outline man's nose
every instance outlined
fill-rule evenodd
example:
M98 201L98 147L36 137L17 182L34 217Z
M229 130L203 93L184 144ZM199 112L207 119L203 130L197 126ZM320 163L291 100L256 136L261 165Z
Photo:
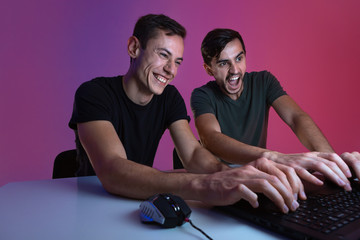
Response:
M164 70L168 73L174 75L176 74L176 67L174 62L170 61L168 61L164 67Z
M231 74L238 74L240 71L240 67L236 64L232 64L231 63L230 68L229 70Z

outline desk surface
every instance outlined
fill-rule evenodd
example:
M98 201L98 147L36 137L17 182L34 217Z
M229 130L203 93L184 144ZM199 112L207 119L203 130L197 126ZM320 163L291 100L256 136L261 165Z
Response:
M142 224L139 217L139 205L141 201L131 200L111 195L103 189L97 177L83 177L79 178L72 178L22 182L10 183L0 188L0 239L107 239L175 239L206 239L202 234L186 223L182 226L170 229L164 229L156 225ZM265 231L240 220L233 218L195 201L189 201L189 205L192 210L191 218L194 224L201 228L214 239L279 239L279 236Z

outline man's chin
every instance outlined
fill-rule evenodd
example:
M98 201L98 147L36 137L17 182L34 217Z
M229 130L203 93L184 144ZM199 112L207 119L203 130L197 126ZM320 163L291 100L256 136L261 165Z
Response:
M235 88L229 87L227 87L226 90L227 93L231 95L235 95L235 94L239 93L240 89L240 87Z
M161 95L163 92L166 86L162 88L160 88L152 89L152 93L155 95Z

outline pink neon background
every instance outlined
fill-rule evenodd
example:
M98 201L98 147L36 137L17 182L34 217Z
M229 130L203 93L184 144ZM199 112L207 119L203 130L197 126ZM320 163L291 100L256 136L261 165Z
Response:
M237 0L219 1L167 1L153 0L106 1L8 0L2 0L0 4L0 110L0 186L9 182L51 178L53 160L58 153L74 147L74 134L67 126L71 112L74 92L81 83L97 76L111 76L125 73L130 60L125 50L126 42L138 17L148 13L164 13L179 21L188 29L188 36L185 43L184 62L174 83L185 99L191 117L189 100L192 89L206 83L210 78L204 73L199 47L206 33L216 27L224 27L236 29L243 35L247 49L248 71L269 70L278 78L286 90L314 119L328 138L337 152L360 150L359 76L360 60L360 2L355 0L339 1L315 1L311 0L295 1L241 1ZM270 123L268 145L270 149L286 152L300 152L305 150L288 128L272 113ZM171 168L171 154L173 145L167 132L159 149L155 166L161 170ZM192 119L191 126L195 130Z

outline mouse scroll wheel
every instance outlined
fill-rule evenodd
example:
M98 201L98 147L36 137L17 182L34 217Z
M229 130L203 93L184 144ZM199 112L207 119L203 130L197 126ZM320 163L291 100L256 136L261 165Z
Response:
M178 216L180 213L180 208L177 204L173 204L171 205L177 214Z
M178 214L178 217L181 213L179 205L171 198L169 196L165 196L165 197L168 201L174 210L177 216Z

